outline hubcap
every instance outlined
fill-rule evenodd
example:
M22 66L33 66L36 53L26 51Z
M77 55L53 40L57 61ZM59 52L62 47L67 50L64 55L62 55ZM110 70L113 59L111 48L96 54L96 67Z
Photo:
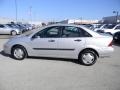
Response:
M85 53L84 55L83 53L82 59L85 64L92 64L94 62L94 58L95 59L93 54L91 53Z
M119 39L116 37L118 36L114 37L114 39Z
M14 31L13 30L12 35L16 35L16 32Z
M19 59L23 58L24 53L22 49L18 48L17 47L14 51L14 56Z

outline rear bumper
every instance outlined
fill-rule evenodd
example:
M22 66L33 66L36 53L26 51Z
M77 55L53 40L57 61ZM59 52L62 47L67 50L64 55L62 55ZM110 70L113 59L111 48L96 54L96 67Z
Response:
M114 48L112 47L104 47L106 48L101 48L99 51L99 57L103 58L104 57L110 57L112 54L114 50Z

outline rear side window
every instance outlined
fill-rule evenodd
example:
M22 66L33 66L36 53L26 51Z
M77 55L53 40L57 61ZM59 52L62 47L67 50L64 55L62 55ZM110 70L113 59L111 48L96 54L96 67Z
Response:
M62 33L62 37L80 37L80 33L78 28L70 26L67 26L63 27Z
M62 37L69 37L67 38L76 37L91 37L93 36L89 34L89 33L82 29L77 27L69 26L65 26L62 31Z
M81 28L78 29L81 31L81 37L91 37L93 36L86 31Z

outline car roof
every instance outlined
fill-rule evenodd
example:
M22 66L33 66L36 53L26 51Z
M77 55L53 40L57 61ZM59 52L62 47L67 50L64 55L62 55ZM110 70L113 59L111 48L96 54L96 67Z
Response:
M51 24L53 25L48 25L44 27L58 26L72 26L81 28L85 29L89 29L82 25L69 24ZM89 30L91 31L90 28Z
M98 33L94 31L89 29L82 25L69 24L51 24L53 25L48 25L37 29L36 28L34 33L49 27L56 26L72 26L76 27L81 28L89 33L94 37L97 37L101 35L99 34Z

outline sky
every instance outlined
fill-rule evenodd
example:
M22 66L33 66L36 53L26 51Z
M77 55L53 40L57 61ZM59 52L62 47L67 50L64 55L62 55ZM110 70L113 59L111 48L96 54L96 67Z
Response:
M16 0L17 2L17 14L18 19L30 20L37 21L54 21L58 21L66 19L88 19L93 20L97 19L99 20L106 16L112 16L116 14L112 12L115 11L119 11L119 15L120 13L120 0ZM0 17L3 17L15 19L16 15L15 0L0 0ZM30 13L31 10L31 15Z

